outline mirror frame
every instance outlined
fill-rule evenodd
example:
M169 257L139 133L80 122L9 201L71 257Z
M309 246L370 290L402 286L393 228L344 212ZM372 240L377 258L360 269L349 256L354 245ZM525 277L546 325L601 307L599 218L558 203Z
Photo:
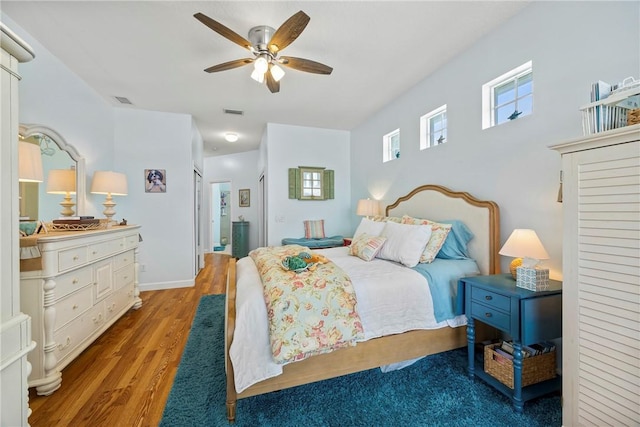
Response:
M67 152L72 159L76 162L76 215L82 215L85 213L86 201L86 182L85 159L79 153L75 147L67 142L61 135L54 130L46 126L34 124L19 124L19 132L25 139L36 134L43 134L47 136L56 143L60 150Z

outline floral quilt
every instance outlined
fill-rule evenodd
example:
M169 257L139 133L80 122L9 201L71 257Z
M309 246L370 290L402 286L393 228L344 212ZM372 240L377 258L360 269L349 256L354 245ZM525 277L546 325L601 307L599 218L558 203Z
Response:
M298 361L317 354L327 353L340 348L353 345L364 337L363 327L356 309L357 303L354 288L347 274L331 261L319 265L312 271L297 272L285 270L282 265L282 260L289 256L297 256L301 251L312 253L307 247L296 245L259 248L248 253L256 265L262 280L269 323L270 342L275 363L282 364Z

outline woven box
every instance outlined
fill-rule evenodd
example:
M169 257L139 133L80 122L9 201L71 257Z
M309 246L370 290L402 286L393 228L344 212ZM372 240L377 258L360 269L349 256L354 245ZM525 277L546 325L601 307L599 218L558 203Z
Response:
M640 109L636 109L632 110L629 110L627 114L627 124L628 126L638 124L640 123Z
M523 359L522 368L522 388L530 385L550 379L555 378L556 374L556 354L555 350L551 352L535 356L528 357ZM514 389L514 376L513 361L502 356L494 351L494 347L499 347L501 344L491 344L484 347L484 371L492 376L508 387Z
M543 291L548 289L549 285L549 270L547 269L524 267L518 267L517 270L516 286L533 291Z

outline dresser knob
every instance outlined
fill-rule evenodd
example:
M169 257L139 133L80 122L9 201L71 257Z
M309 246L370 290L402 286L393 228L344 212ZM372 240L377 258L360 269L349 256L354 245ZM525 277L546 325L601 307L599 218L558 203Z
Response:
M78 308L78 305L76 304L74 304L72 308L74 310Z
M486 294L485 299L489 301L490 300L492 300L492 296L488 295L487 296Z
M60 344L57 347L60 351L64 349L69 346L71 342L71 338L68 336L67 335L66 342L64 345Z
M73 260L76 261L80 258L76 255L76 256L73 257Z
M92 253L93 255L97 254L97 251L93 251Z
M486 312L488 313L485 313L485 317L490 318L488 317L492 317L492 314L490 312Z
M78 283L78 279L73 279L72 282L72 284L77 284Z

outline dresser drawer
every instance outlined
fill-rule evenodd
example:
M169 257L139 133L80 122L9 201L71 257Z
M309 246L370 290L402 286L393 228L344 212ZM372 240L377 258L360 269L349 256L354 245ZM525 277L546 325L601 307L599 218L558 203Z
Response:
M113 240L95 243L88 246L88 257L90 261L96 260L110 255L117 252L119 248L119 244L118 244L121 240Z
M64 366L72 360L64 360L69 354L84 342L100 327L105 323L105 318L102 304L94 307L73 321L69 323L54 333L54 340L56 344L54 352L57 362L58 367Z
M114 268L117 270L127 266L133 264L134 256L133 251L129 251L115 256L114 259Z
M83 265L87 262L87 246L81 246L79 247L63 250L58 253L58 272L64 271Z
M131 307L133 303L133 298L134 292L133 285L134 284L130 283L117 291L112 295L105 299L105 312L107 321L114 317L116 315L120 313L123 309Z
M486 305L475 302L471 302L471 315L472 317L501 330L509 332L510 330L510 315Z
M116 289L128 284L132 284L134 280L134 264L128 264L130 265L124 267L124 268L120 269L115 272L115 285Z
M490 307L501 310L509 314L510 310L511 299L507 296L480 288L473 286L471 292L471 297L473 301L481 302L483 304Z
M130 249L138 247L139 239L138 233L134 235L126 236L125 239L125 245L126 249Z
M85 286L85 287L74 293L60 300L54 304L56 314L54 326L54 330L57 330L89 309L93 306L92 290L91 286Z
M93 279L93 274L91 266L87 266L62 275L54 279L56 283L55 294L57 300L83 287L92 283Z

